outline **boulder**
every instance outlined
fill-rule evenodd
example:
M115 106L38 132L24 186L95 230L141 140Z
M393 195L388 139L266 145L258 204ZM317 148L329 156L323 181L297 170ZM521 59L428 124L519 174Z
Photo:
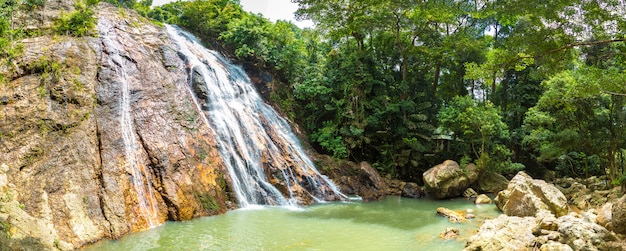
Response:
M612 215L612 210L613 204L609 202L605 204L601 207L596 210L597 215L596 219L596 223L608 229L609 230L613 230Z
M481 192L490 193L497 193L507 188L509 180L500 174L490 171L481 171L478 176L477 182L478 184L478 188Z
M424 172L423 177L424 183L429 193L436 199L440 199L459 196L467 189L469 185L476 181L478 174L476 166L473 163L464 168L460 168L457 162L450 160L446 160L446 161Z
M378 198L384 196L386 190L386 184L383 179L377 171L367 162L364 161L359 164L359 178L363 186L365 186L366 190L371 191L373 195L371 196L365 196L367 197Z
M536 214L536 219L537 224L533 232L537 233L541 233L541 230L556 231L558 228L558 222L556 217L550 212L546 210L542 210Z
M375 169L368 162L362 162L359 164L349 161L332 159L332 157L324 155L314 154L313 156L319 164L325 175L332 179L344 194L355 194L361 197L363 201L371 201L380 199L384 197L389 189L385 181ZM395 185L402 185L403 182L398 181Z
M442 216L447 217L450 222L459 223L465 222L466 220L465 212L461 212L448 209L443 207L439 207L438 209L437 207L437 214Z
M402 196L403 190L406 184L406 182L396 179L390 179L386 178L385 180L387 187L387 195L398 196Z
M439 238L445 240L449 240L453 239L458 238L460 234L460 230L456 228L446 228L446 230L438 235Z
M532 229L535 225L535 218L531 217L519 217L513 216L502 215L492 220L486 220L477 233L469 238L464 250L469 251L490 251L513 250L531 250L535 236L532 234Z
M626 234L626 195L622 197L613 205L611 210L612 214L612 227L614 232L622 234Z
M420 186L416 183L410 182L406 182L402 189L401 197L414 198L421 198L425 196L424 192Z
M463 193L463 197L467 198L476 197L478 194L475 190L471 188L467 188Z
M513 216L533 216L541 210L547 210L559 217L567 214L569 209L565 195L553 185L549 184L542 180L535 180L524 172L519 172L509 183L507 189L498 193L494 201L499 209L503 211L506 215Z
M492 203L492 201L488 196L484 194L481 194L477 196L475 200L475 204L488 204Z
M576 217L573 215L567 215L557 219L558 231L562 234L563 238L562 242L566 243L574 250L608 250L607 243L608 242L617 240L616 236L609 231L607 229L584 217Z

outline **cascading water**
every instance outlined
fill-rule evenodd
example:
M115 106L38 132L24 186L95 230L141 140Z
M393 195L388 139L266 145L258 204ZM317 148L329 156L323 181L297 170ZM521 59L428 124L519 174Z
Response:
M146 170L145 166L141 165L138 159L137 152L139 146L135 135L135 131L131 113L131 99L128 73L126 66L130 62L123 54L122 46L110 37L108 31L111 29L105 28L98 29L104 32L100 35L104 50L108 56L108 63L116 73L119 87L120 96L119 105L119 117L120 131L123 138L125 163L131 176L132 185L131 189L137 201L137 216L142 219L149 228L159 225L158 214L158 208L152 186L150 180L150 174ZM99 25L106 26L105 22Z
M202 111L204 122L211 128L218 142L219 152L229 171L233 188L241 207L253 205L270 205L293 206L313 200L318 202L326 200L342 200L346 198L328 178L317 171L311 160L307 157L287 122L282 118L268 105L264 103L241 68L232 65L215 52L204 48L194 36L168 24L167 31L178 46L178 53L186 62L189 73L189 90L194 97L197 108Z

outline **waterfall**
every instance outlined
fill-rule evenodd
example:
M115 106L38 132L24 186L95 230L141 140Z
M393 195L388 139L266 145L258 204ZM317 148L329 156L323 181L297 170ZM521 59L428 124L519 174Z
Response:
M270 205L293 206L311 201L319 202L327 200L342 200L346 198L327 177L319 173L300 145L286 120L280 117L269 105L265 104L242 69L229 63L217 53L203 47L194 36L172 26L166 25L167 31L178 47L178 53L185 61L189 75L188 88L194 99L196 106L201 112L203 121L210 127L216 138L219 152L230 174L232 186L240 207L247 207L253 205Z
M136 138L134 125L131 112L131 104L130 81L127 68L131 61L124 54L123 48L118 41L111 39L109 32L111 30L106 22L100 22L99 25L106 26L98 30L104 31L100 34L104 49L108 56L107 64L111 67L117 77L115 81L119 86L119 101L118 105L119 115L119 123L124 149L125 165L129 174L131 175L131 194L133 194L137 203L137 207L136 211L138 218L143 220L148 227L154 227L160 224L158 218L158 208L155 195L152 187L150 174L138 159L139 146Z

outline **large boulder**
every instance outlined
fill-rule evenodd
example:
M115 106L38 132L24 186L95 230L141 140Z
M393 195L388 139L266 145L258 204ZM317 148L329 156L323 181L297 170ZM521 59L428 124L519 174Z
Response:
M429 193L436 199L440 199L460 196L469 186L471 184L476 181L478 174L477 167L473 164L469 164L466 168L461 168L457 162L450 160L446 160L446 161L430 169L423 173L423 177L424 183Z
M364 201L370 201L382 199L388 192L388 186L384 179L369 163L365 162L357 163L349 161L332 159L332 157L313 153L312 156L315 158L323 172L337 185L342 193L347 194L356 194ZM403 182L397 181L395 185L402 187L407 184ZM401 193L401 188L398 188L397 195Z
M519 172L509 183L507 189L499 192L494 200L499 209L503 211L506 215L513 216L533 216L542 210L546 210L559 217L567 214L569 209L565 195L553 185L549 184L542 180L538 180L534 179L524 172Z
M626 234L626 195L622 197L613 205L611 210L612 214L612 223L613 231L617 233L624 234Z
M500 174L495 172L489 171L484 170L479 173L477 182L478 184L478 188L481 192L490 193L497 193L507 188L509 180Z
M475 235L471 236L468 241L464 250L469 251L479 250L484 251L517 250L531 250L535 237L533 234L532 230L536 223L535 218L531 217L512 217L505 215L501 215L493 220L486 220Z

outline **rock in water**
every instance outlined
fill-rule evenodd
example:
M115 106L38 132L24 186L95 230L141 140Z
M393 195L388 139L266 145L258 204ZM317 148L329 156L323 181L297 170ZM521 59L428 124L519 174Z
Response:
M492 203L492 201L488 196L484 194L481 194L477 196L475 200L475 204L488 204Z
M460 196L468 187L472 183L477 179L478 174L476 166L474 164L470 164L466 167L462 169L459 166L457 162L450 160L446 160L445 162L427 170L423 175L423 179L427 189L434 198L439 199L454 197Z
M449 240L453 239L458 238L460 234L460 230L456 228L446 228L446 230L438 235L439 238L445 240Z
M424 192L420 186L416 183L410 182L406 182L402 189L401 197L414 198L420 198L424 197Z
M380 175L369 163L365 162L358 164L350 161L342 160L337 160L325 155L313 155L321 167L326 170L327 175L334 181L343 193L348 194L355 194L361 197L363 201L367 201L378 200L382 198L386 195L386 191L389 191L388 186ZM399 181L397 183L398 186L396 195L400 195L401 191L400 188L406 184Z
M466 221L465 212L459 212L442 207L438 207L440 208L437 208L437 214L442 216L447 217L450 222L459 223L465 222Z
M533 216L541 210L547 210L559 217L567 214L569 210L566 199L563 193L553 185L549 184L542 180L535 180L524 172L519 172L509 183L507 189L499 192L494 201L500 210L502 210L506 215L513 216Z

